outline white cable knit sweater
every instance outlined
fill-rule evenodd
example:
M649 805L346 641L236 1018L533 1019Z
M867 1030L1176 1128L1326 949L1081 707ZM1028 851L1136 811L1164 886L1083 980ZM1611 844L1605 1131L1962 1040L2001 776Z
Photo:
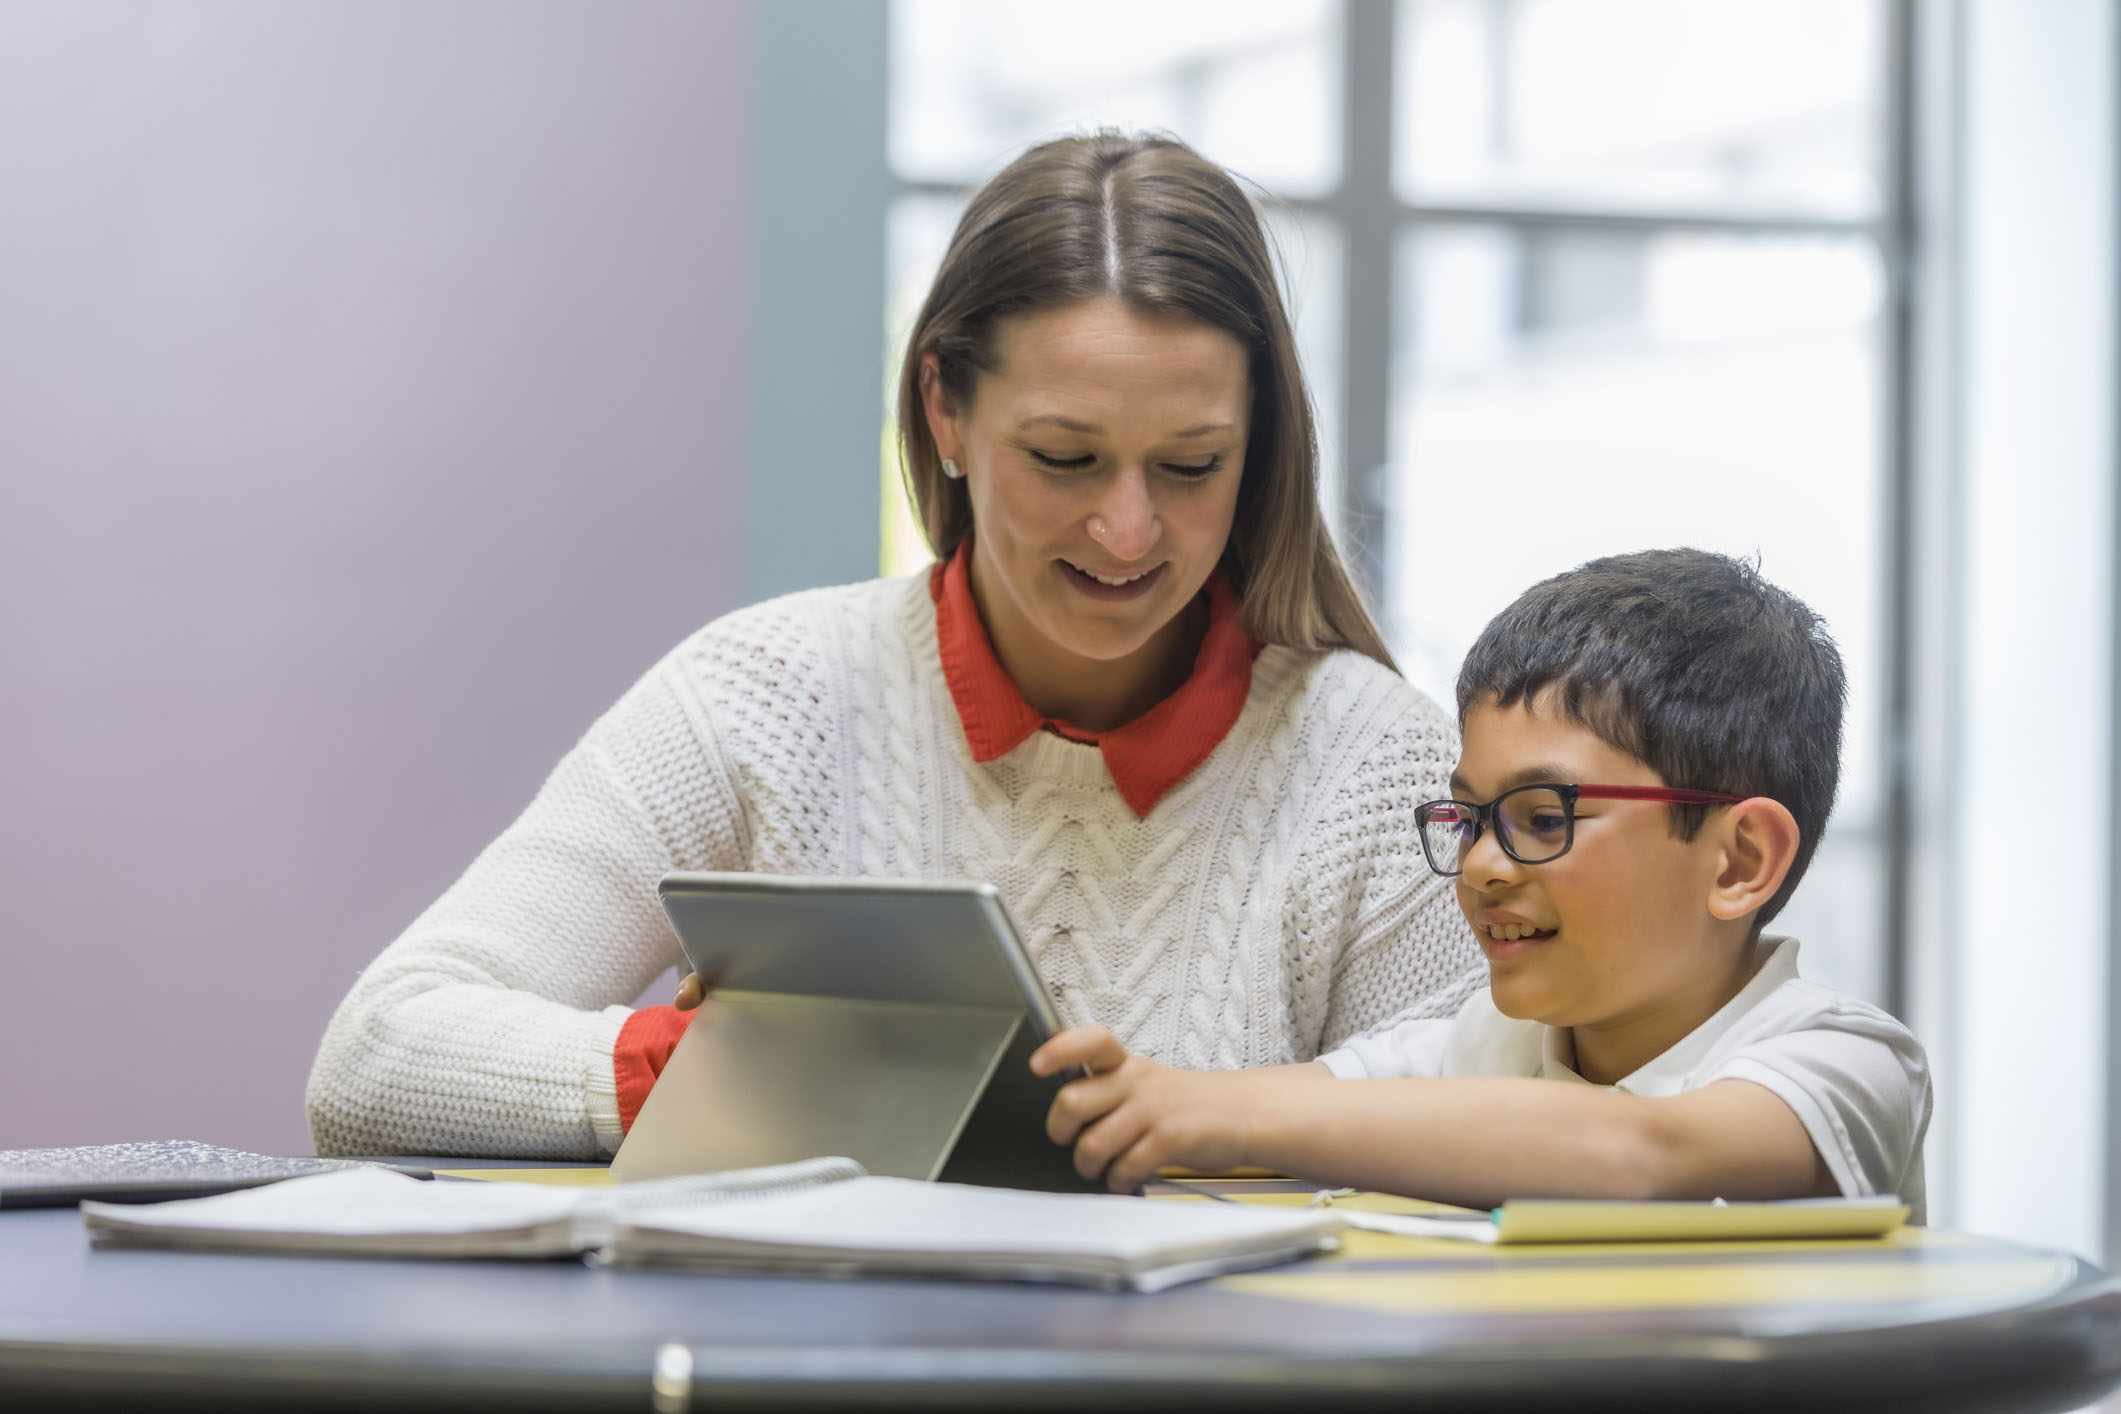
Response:
M1450 1016L1485 976L1447 884L1425 869L1414 825L1415 804L1445 795L1455 736L1438 707L1399 678L1355 652L1261 651L1241 717L1207 762L1138 819L1112 785L1098 749L1040 732L992 763L973 762L941 670L926 574L792 595L736 612L694 634L637 683L560 763L530 806L362 975L329 1024L309 1081L308 1112L318 1153L380 1152L587 1158L610 1154L621 1140L611 1053L629 1001L680 955L656 900L656 881L673 868L988 880L998 885L1064 1018L1105 1023L1132 1050L1175 1065L1220 1068L1299 1062L1407 1016Z

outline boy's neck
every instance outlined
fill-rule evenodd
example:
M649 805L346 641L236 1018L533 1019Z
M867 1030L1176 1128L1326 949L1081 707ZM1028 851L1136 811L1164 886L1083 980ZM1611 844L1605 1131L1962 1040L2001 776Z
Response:
M1603 1021L1570 1027L1575 1069L1585 1080L1601 1085L1614 1085L1678 1044L1741 992L1773 953L1773 945L1755 935L1727 949L1728 965L1702 969L1693 985L1660 998L1655 1006Z

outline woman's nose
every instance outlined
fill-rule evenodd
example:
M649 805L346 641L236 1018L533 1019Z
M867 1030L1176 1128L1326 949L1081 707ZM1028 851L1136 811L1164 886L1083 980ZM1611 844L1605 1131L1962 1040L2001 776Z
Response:
M1087 529L1093 541L1116 559L1129 564L1146 556L1161 537L1161 522L1143 477L1138 471L1123 471L1112 482L1106 495L1101 498L1097 512L1088 517Z

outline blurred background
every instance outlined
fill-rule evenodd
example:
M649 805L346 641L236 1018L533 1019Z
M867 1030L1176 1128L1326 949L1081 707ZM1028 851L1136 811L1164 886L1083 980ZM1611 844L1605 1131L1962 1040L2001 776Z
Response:
M2116 22L2108 0L322 0L0 0L0 1148L177 1136L306 1153L301 1090L324 1021L357 972L510 819L585 726L678 637L745 601L925 563L891 460L887 390L904 335L969 191L1038 137L1103 125L1174 132L1247 179L1275 237L1318 414L1334 521L1411 679L1448 702L1456 661L1489 616L1534 581L1601 553L1688 543L1748 556L1826 615L1852 670L1843 795L1816 864L1780 926L1805 940L1805 971L1907 1017L1930 1046L1940 1101L1928 1148L1933 1221L2116 1257L2116 688Z

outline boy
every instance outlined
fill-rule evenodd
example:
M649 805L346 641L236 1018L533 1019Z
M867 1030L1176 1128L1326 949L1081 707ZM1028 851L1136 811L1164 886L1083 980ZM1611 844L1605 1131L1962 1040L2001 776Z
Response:
M1177 1071L1129 1054L1101 1027L1074 1028L1050 1040L1031 1061L1041 1075L1079 1064L1091 1074L1063 1088L1048 1117L1051 1137L1075 1145L1077 1169L1130 1192L1166 1164L1213 1170L1254 1164L1326 1182L1484 1207L1515 1195L1756 1199L1896 1193L1924 1220L1922 1142L1931 1110L1926 1061L1911 1033L1881 1010L1796 977L1797 942L1761 934L1797 886L1824 826L1836 789L1845 682L1838 653L1814 612L1739 561L1678 549L1602 559L1533 587L1486 628L1461 670L1457 696L1463 744L1449 799L1421 807L1422 846L1433 870L1450 877L1488 963L1490 987L1450 1019L1410 1020L1302 1065L1247 1071Z

